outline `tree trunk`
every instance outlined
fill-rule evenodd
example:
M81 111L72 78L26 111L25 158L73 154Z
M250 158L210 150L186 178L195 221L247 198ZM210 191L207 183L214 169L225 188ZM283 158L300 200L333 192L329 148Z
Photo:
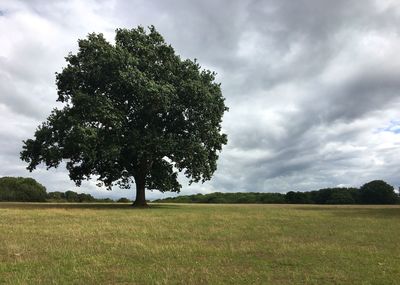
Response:
M135 177L136 191L136 198L133 204L134 207L149 207L147 203L146 204L145 193L145 178L143 177Z

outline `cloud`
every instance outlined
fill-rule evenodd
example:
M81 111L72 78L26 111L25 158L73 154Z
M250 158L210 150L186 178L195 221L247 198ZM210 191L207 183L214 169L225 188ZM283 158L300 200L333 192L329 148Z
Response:
M115 28L155 25L182 57L197 58L204 67L217 71L230 112L225 115L223 126L229 137L229 144L223 149L213 181L188 187L184 178L180 178L184 184L183 194L217 191L274 191L307 190L338 185L358 186L372 179L384 179L395 186L400 184L398 176L400 165L395 158L400 146L400 134L398 130L400 99L400 60L397 54L400 49L400 3L388 0L347 1L310 0L222 1L142 1L35 1L5 1L0 8L0 120L0 156L4 162L0 167L0 175L31 175L37 178L51 190L63 188L75 189L62 168L48 172L42 169L35 173L28 174L18 156L22 140L32 136L36 126L47 117L51 109L57 106L54 73L65 65L64 56L77 48L76 40L91 32L103 32L111 42ZM132 196L132 191L118 190L111 192L96 188L92 182L87 182L79 190L105 197ZM151 192L149 198L170 195Z

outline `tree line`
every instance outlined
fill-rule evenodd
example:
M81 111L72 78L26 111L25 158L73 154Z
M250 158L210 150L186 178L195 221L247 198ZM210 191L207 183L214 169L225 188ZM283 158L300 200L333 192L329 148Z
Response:
M207 194L200 194L181 196L156 200L153 202L164 203L213 203L217 204L232 203L261 204L395 204L400 203L399 195L395 192L393 186L381 180L375 180L365 184L359 188L327 188L313 191L303 192L298 192L290 191L285 194L281 193L267 193L247 192L225 193L218 192ZM89 194L71 191L61 192L59 191L47 193L46 188L35 180L31 178L15 177L2 177L0 180L0 201L19 202L115 202L110 198L100 199L96 198ZM128 198L121 198L116 202L131 202Z
M329 188L305 192L300 192L290 191L285 194L281 193L267 193L247 192L225 193L218 192L207 194L198 194L166 198L153 201L160 203L237 203L260 204L395 204L400 203L399 195L394 192L394 187L381 180L375 180L365 184L359 188L345 188L341 187Z
M56 191L47 193L46 188L42 185L32 178L14 177L2 177L0 180L0 201L11 202L114 202L114 200L107 198L99 199L94 197L90 194L82 193L78 193L70 190L65 192ZM121 198L116 202L131 202L128 198Z

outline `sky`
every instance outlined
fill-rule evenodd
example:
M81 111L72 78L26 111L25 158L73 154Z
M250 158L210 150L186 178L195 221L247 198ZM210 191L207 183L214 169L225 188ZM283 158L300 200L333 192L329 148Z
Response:
M85 181L79 189L70 180L64 167L48 170L43 166L31 173L26 170L26 164L19 159L22 141L32 137L37 126L47 118L53 108L60 106L56 101L55 72L60 72L66 65L64 57L77 50L77 41L92 32L101 33L112 43L115 29L154 25L182 58L196 59L205 68L216 71L229 112L224 115L223 130L228 136L228 144L223 148L215 175L210 182L189 185L184 178L180 177L183 186L181 194L220 192L271 192L304 191L336 186L357 187L371 180L382 179L397 188L400 184L400 61L400 2L396 0L259 0L146 1L136 0L90 1L0 0L0 176L16 176L33 177L45 186L48 191L72 191L90 193L97 197L134 197L134 191L115 188L111 191L97 187L95 180ZM149 199L163 198L174 194L155 191L146 193Z

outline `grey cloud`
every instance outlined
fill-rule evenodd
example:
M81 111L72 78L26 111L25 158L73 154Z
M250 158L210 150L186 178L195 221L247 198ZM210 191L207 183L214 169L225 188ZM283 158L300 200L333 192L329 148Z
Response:
M369 114L369 112L385 109L390 105L400 102L399 92L400 88L400 81L398 75L397 75L400 70L388 73L385 72L367 71L354 80L347 84L338 88L338 90L333 90L335 94L329 95L334 99L330 101L332 107L328 109L328 118L332 119L343 119L352 120Z

